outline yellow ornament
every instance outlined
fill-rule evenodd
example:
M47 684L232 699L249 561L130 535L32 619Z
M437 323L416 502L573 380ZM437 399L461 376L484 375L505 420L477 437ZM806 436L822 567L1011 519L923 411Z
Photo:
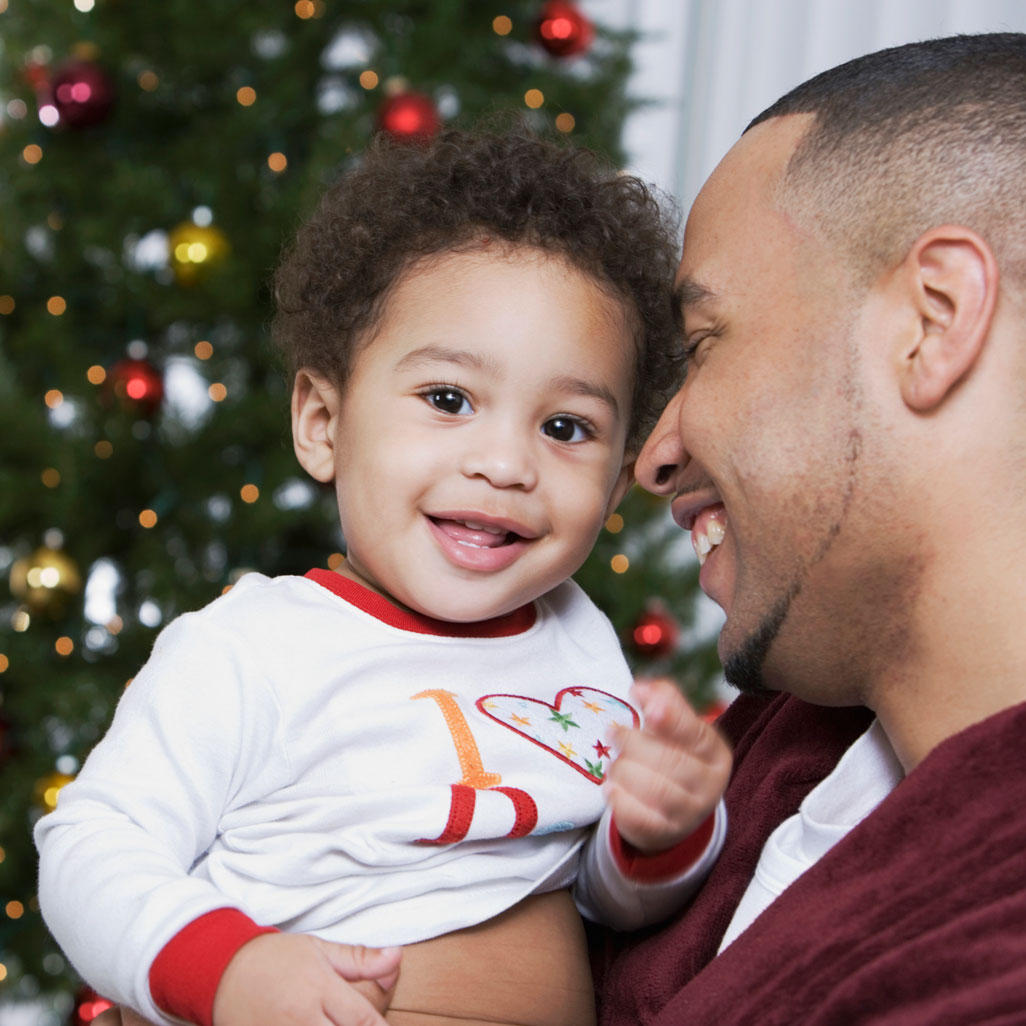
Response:
M81 592L82 580L76 564L61 550L43 546L27 556L15 561L11 569L9 581L12 594L27 607L32 614L41 614L56 619L63 615L71 598Z
M71 775L55 771L39 779L35 785L35 797L38 805L42 807L45 812L53 811L56 807L60 790L75 778Z
M200 226L189 220L176 226L169 235L169 249L170 261L177 281L184 285L191 285L200 278L204 272L222 262L231 249L224 233L212 225Z

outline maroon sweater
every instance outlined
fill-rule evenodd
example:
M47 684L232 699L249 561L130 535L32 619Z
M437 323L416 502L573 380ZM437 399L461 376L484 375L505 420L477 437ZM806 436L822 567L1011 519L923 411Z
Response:
M785 695L767 699L740 698L719 723L735 747L735 770L727 792L728 836L725 848L706 885L685 913L663 928L643 934L607 936L596 958L600 1026L732 1026L898 1024L1026 1023L1026 705L1016 706L964 731L937 747L871 815L786 890L720 957L713 957L751 876L766 838L799 804L871 720L867 710L817 708Z

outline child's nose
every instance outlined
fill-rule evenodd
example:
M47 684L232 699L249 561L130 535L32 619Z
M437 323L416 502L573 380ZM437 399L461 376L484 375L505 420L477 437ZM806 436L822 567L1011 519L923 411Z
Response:
M517 431L508 430L500 433L495 431L482 434L464 453L462 471L467 477L484 477L493 487L502 488L518 487L529 491L537 484L538 473L530 442Z

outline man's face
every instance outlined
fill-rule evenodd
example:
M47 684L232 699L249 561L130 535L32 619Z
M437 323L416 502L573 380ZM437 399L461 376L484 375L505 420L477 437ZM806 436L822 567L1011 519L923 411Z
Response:
M750 130L726 157L702 191L689 217L678 279L689 359L686 382L665 412L638 460L637 477L650 490L672 495L675 520L690 531L701 559L700 587L727 613L718 648L729 680L746 689L781 688L823 701L850 701L840 681L832 698L824 693L834 685L817 677L835 671L834 655L842 649L846 622L853 619L852 594L868 527L861 503L864 473L861 449L870 419L865 407L865 382L859 350L861 305L851 297L845 268L826 246L781 210L775 189L808 120L805 116L773 120Z

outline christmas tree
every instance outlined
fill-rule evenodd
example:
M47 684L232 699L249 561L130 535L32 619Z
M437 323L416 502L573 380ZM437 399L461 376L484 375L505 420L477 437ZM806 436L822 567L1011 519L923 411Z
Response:
M106 727L122 690L145 660L158 629L179 613L208 603L250 568L274 575L334 564L343 550L333 498L304 481L288 440L286 384L268 346L269 277L282 245L338 167L354 160L376 131L414 139L497 110L520 110L540 132L589 146L621 162L620 127L638 99L627 97L631 37L594 26L574 3L533 1L328 0L125 3L118 0L76 0L57 5L0 0L0 157L6 172L0 203L0 571L10 586L0 605L0 1003L43 995L53 1008L49 1022L88 1021L100 1007L71 1001L80 984L50 939L35 903L35 857L30 831ZM710 645L694 646L689 631L696 572L662 503L636 491L610 520L580 580L613 620L638 673L673 676L701 708L709 703L718 668Z

